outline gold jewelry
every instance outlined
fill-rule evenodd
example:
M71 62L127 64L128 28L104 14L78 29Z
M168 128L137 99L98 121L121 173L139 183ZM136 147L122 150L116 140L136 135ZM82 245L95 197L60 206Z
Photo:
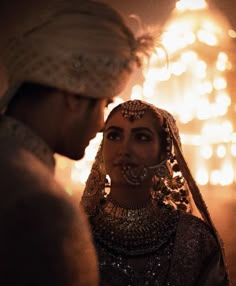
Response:
M94 237L102 246L109 249L113 252L130 256L147 254L159 249L174 233L176 231L176 227L179 217L179 211L171 211L165 207L160 209L156 206L154 201L151 201L146 207L138 209L130 209L122 207L117 204L112 200L108 198L105 204L99 206L97 213L95 216L90 217L90 220Z
M140 101L136 100L132 101L128 101L123 104L122 107L121 113L123 117L129 119L127 120L133 121L142 118L142 117L145 113L145 112L148 108L148 106L144 104Z

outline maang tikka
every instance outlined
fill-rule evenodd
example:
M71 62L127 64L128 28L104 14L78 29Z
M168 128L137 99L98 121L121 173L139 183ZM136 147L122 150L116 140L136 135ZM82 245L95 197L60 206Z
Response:
M141 119L145 113L145 112L148 108L148 105L144 104L142 101L136 100L131 100L133 101L128 101L123 103L121 106L121 113L123 117L130 121ZM143 180L147 177L148 173L148 167L143 166L133 167L127 166L123 166L122 169L122 173L125 179L130 185L137 186L141 184Z
M145 113L145 112L148 108L149 107L141 102L142 101L136 100L132 100L134 101L130 101L124 102L121 106L121 112L122 116L130 121L133 121L142 118L142 117Z

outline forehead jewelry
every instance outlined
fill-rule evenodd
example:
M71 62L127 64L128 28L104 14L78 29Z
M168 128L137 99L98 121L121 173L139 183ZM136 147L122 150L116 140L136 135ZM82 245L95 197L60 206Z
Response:
M137 100L131 100L133 101L128 101L122 104L121 109L122 107L121 113L123 117L129 119L127 120L133 121L142 118L142 117L147 109L148 109L147 105L143 104L141 101Z

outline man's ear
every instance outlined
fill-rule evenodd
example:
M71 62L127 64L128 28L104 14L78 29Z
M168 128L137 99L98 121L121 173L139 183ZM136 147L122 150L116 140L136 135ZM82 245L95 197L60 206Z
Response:
M67 92L64 92L63 94L65 103L67 108L70 112L74 112L77 113L84 114L85 117L88 111L89 112L93 111L97 104L98 100L91 98L85 97L80 95Z

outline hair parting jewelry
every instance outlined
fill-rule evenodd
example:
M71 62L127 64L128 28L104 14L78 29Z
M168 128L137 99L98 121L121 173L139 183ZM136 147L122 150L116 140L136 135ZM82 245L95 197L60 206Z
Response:
M139 100L136 100L132 101L128 101L124 103L123 102L121 113L123 117L129 119L127 120L132 121L142 118L142 117L145 113L145 112L148 108L148 106L144 104L140 101Z

